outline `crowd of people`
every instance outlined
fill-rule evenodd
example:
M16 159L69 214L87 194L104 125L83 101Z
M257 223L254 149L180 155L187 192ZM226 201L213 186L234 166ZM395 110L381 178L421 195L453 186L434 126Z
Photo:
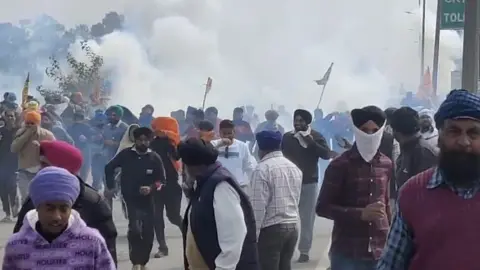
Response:
M201 109L192 107L172 112L170 116L154 117L154 106L146 105L137 118L125 106L89 107L80 93L73 93L60 113L57 105L40 103L32 97L23 104L17 105L14 93L6 93L0 107L3 125L0 129L0 197L5 215L3 222L16 221L14 232L6 244L3 269L116 269L117 260L116 245L117 232L112 215L113 199L119 197L128 225L129 256L134 270L146 269L156 239L159 245L154 258L168 257L169 251L166 239L164 214L183 234L185 270L290 270L296 249L299 253L298 263L309 262L316 215L334 221L329 257L332 270L392 270L415 269L428 270L477 269L474 254L478 238L474 230L480 181L480 97L465 90L453 90L436 112L408 107L382 109L373 105L325 116L319 108L313 114L303 109L296 109L290 119L293 129L277 123L283 112L268 110L262 123L251 106L234 108L231 119L220 119L216 107ZM183 195L189 200L185 213L180 212Z

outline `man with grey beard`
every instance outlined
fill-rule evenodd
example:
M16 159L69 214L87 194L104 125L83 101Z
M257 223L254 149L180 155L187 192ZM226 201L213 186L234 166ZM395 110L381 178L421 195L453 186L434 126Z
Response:
M436 126L439 130L439 146L440 150L438 166L418 174L407 181L400 190L397 203L397 209L384 251L376 270L398 270L402 269L417 270L426 270L430 269L441 270L454 269L471 270L478 269L478 256L477 252L480 248L480 232L477 227L480 222L480 146L480 97L465 90L453 90L442 104L435 116Z

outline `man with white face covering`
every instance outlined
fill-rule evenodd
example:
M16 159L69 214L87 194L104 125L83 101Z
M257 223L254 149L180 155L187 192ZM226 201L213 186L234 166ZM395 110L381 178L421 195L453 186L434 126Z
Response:
M361 109L354 109L351 113L352 120L354 125L355 142L352 148L346 151L330 163L326 170L323 184L317 202L316 213L320 216L334 221L330 252L331 270L365 270L374 269L385 244L391 219L389 203L389 183L391 179L392 161L379 151L386 120L385 114L380 108L373 106L368 106Z

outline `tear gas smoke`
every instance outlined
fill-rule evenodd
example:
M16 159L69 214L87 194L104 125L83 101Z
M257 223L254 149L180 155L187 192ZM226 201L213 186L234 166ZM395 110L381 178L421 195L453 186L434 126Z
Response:
M70 0L30 1L22 0L10 4L0 12L1 20L14 20L46 13L68 25L97 22L106 12L113 10L126 15L126 30L105 36L100 44L91 45L104 57L106 67L114 70L114 101L138 111L146 102L154 105L158 113L167 114L172 110L192 105L200 106L203 96L205 79L210 76L215 80L206 104L217 106L224 117L230 117L232 107L251 103L260 108L270 108L271 104L284 104L291 111L300 105L313 110L322 89L312 81L321 78L331 62L336 62L321 106L328 111L335 110L339 101L345 101L349 108L371 104L382 106L398 96L398 89L402 83L407 91L417 91L419 79L419 39L421 14L417 0L393 1L377 0L365 1L347 0L329 1L307 0L300 1L272 0L257 1L249 0L174 0L100 1L86 0L81 2ZM461 55L461 40L455 32L447 31L442 34L439 80L440 92L447 92L450 87L450 71L454 69L452 58ZM435 5L428 9L426 43L426 65L432 67Z

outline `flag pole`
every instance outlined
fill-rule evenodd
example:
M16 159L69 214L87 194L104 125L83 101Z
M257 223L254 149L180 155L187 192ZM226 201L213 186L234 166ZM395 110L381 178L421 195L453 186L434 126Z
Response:
M205 105L207 97L208 92L209 91L205 90L202 104L202 108L203 112L205 108Z
M321 95L317 104L316 108L318 109L320 107L321 101L322 101L326 86L326 84L324 84L322 90Z

